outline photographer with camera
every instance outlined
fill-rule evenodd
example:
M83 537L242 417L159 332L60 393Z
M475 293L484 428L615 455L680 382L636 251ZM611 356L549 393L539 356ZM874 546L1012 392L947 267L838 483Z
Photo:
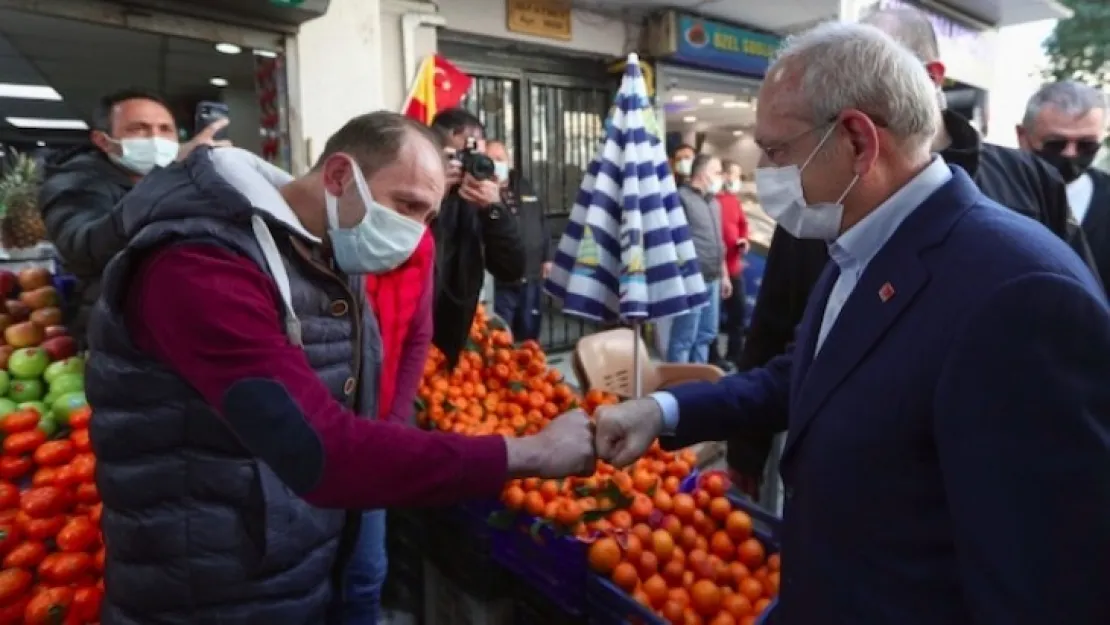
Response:
M448 189L432 227L436 241L436 286L434 306L434 343L454 364L466 341L487 270L500 282L519 282L524 275L525 253L519 236L515 217L501 202L501 193L494 162L484 154L484 128L478 118L460 107L442 111L433 119L432 128L442 135L448 160L447 177Z

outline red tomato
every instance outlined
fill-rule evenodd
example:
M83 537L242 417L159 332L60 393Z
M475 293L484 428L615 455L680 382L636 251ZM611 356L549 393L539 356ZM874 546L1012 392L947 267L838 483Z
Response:
M0 524L0 555L8 554L18 544L21 539L21 534L15 523L9 523L5 524Z
M20 569L5 569L0 572L0 604L11 602L27 592L31 587L33 580L32 575L27 571Z
M4 456L0 458L0 477L9 480L14 480L25 476L33 467L33 463L30 457L24 456Z
M3 558L3 566L6 568L13 568L32 569L38 566L47 555L47 548L43 542L35 541L25 541L14 548Z
M100 500L98 490L95 483L89 482L78 484L76 492L76 500L84 504L97 504Z
M96 527L87 517L80 516L71 518L58 533L55 538L55 542L60 550L64 552L85 552L98 540L98 531Z
M94 558L94 567L98 572L102 574L105 568L106 553L106 549L102 547L97 552ZM101 578L101 582L103 581Z
M24 409L10 413L0 420L0 430L7 434L13 434L33 430L39 425L40 416L37 411Z
M47 437L44 432L36 428L31 430L23 431L8 435L3 442L3 449L6 454L13 456L19 456L32 454L38 447L47 441Z
M20 526L24 533L27 539L38 540L44 540L51 539L61 530L65 523L66 519L65 515L59 515L47 518L38 519L27 516L25 513L21 512L18 518Z
M98 503L91 507L89 514L90 520L98 527L100 527L103 507L103 504L98 502Z
M94 585L89 585L85 586L79 586L75 592L73 607L74 614L77 618L86 622L91 622L98 621L100 616L100 607L103 595L102 591Z
M26 625L66 625L75 622L70 615L75 593L72 588L64 587L47 588L34 596L27 606L24 615Z
M95 456L90 453L83 453L77 455L69 465L74 472L77 483L93 482L95 477L95 469L96 463Z
M44 486L30 489L22 493L20 509L33 518L46 518L65 512L68 497L64 489L54 486Z
M50 584L67 585L72 583L93 570L93 558L85 553L54 553L48 555L40 564L37 570L39 578Z
M91 416L91 408L86 406L75 411L70 415L68 423L70 428L75 431L78 430L87 429Z
M70 438L78 452L87 452L91 451L91 444L89 432L87 429L76 429L70 434Z
M36 464L43 467L52 467L64 465L71 461L77 453L73 442L64 439L44 442L34 451L33 459Z
M13 602L0 607L0 625L23 625L26 606L30 602L31 598L30 594L26 594Z

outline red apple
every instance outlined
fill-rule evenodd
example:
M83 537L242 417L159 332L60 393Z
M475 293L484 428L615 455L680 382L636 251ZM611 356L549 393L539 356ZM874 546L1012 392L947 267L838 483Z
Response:
M28 321L15 324L10 326L4 330L4 337L8 345L17 348L29 347L39 345L43 340L43 329Z
M43 328L62 324L62 313L59 308L52 306L33 310L30 315L30 321Z
M43 333L45 339L50 339L62 336L68 336L68 331L63 325L52 325L44 328Z
M47 340L41 343L41 347L47 354L52 362L66 359L75 356L77 352L77 343L72 337L66 336L59 336Z
M29 267L20 271L17 277L18 283L22 291L29 291L44 287L52 284L52 277L49 271L44 268L38 267Z
M31 290L24 290L20 295L19 300L33 310L36 310L48 307L54 307L58 305L59 299L56 289L52 286L46 286Z
M31 310L30 308L18 299L7 300L5 307L8 314L12 317L13 321L18 322L28 320Z
M9 359L13 352L14 352L15 348L9 345L0 346L0 369L6 370L7 368Z
M0 297L6 298L14 292L18 283L17 275L9 271L4 271L0 270Z
M5 329L14 323L12 316L4 313L0 313L0 334Z

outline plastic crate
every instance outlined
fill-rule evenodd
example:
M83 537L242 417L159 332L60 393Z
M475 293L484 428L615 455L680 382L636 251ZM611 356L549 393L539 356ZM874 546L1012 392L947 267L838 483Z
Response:
M424 561L424 625L513 625L513 603L507 599L485 601L468 594L450 579L445 576L429 561Z
M507 571L492 558L495 529L489 523L489 516L503 507L496 500L469 503L448 508L423 511L426 541L424 545L425 556L441 574L469 595L482 600L493 600L507 597L510 593L510 578Z
M583 617L586 607L586 585L588 572L587 545L572 537L558 536L548 526L534 527L535 519L525 515L518 515L509 530L494 535L493 548L493 559L522 581L543 594L558 609L573 616Z
M587 592L589 621L590 625L618 625L627 624L650 625L667 625L666 621L641 604L607 579L590 572ZM728 496L734 508L742 510L752 517L754 535L770 553L779 551L780 542L781 520L749 500ZM680 488L681 492L690 492L695 489L699 475L696 471L684 481ZM760 617L760 623L767 619L766 625L773 624L773 615L769 615L773 610L775 604L773 603Z

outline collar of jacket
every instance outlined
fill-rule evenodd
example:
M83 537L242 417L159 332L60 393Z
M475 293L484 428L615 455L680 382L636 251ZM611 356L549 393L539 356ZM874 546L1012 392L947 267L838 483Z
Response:
M957 113L946 109L942 114L942 121L951 141L950 145L940 153L946 163L958 166L974 179L978 168L982 146L982 141L979 134L966 119Z

